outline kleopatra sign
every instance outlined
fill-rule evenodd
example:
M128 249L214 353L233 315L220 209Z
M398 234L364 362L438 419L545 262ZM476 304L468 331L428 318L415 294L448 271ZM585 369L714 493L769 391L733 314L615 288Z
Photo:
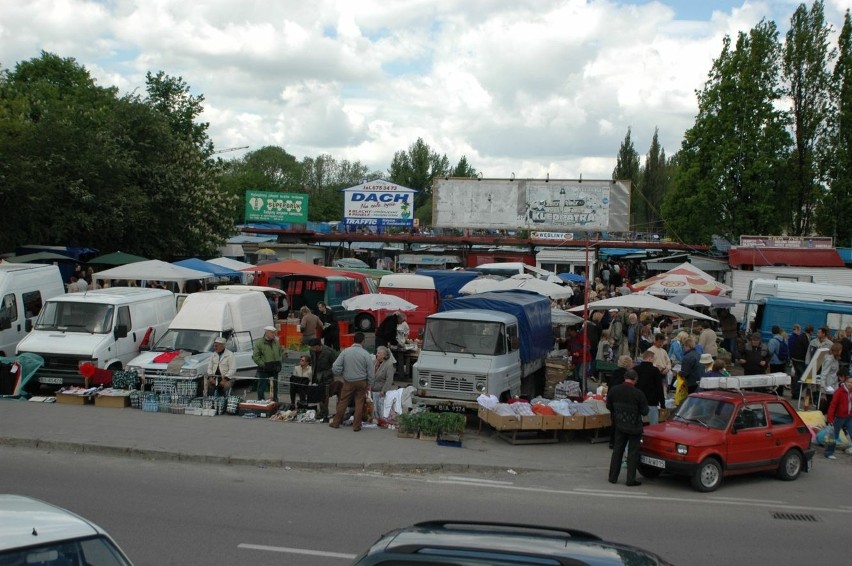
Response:
M305 194L284 193L259 191L247 191L245 203L245 221L254 221L278 223L308 223L308 207L309 197Z
M371 226L377 227L386 226L398 226L409 227L413 225L414 207L414 196L417 191L384 180L375 180L342 190L344 194L344 222L348 225Z

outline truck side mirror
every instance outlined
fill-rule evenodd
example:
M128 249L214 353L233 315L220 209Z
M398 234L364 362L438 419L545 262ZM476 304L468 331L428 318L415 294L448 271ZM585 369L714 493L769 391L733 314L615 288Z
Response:
M128 335L128 329L126 325L117 325L114 331L114 335L115 339L123 338Z
M519 349L519 337L515 336L510 337L510 341L511 349L515 350Z
M33 323L31 319L26 319L25 322L25 330L26 332L30 332L33 328Z

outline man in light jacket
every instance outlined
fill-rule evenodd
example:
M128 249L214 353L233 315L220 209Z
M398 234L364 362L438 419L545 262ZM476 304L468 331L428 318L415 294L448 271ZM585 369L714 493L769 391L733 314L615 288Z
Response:
M372 356L363 348L364 334L359 332L354 335L354 344L340 353L333 365L333 371L335 375L343 375L343 387L340 394L335 414L333 419L329 426L333 428L339 428L350 399L354 397L355 401L355 408L353 426L353 431L360 431L363 418L366 395L369 383L373 381L375 376L375 369Z
M208 387L212 390L214 395L228 395L233 384L233 378L236 372L236 364L234 354L226 348L226 338L219 336L214 341L214 351L210 358L208 365L207 372Z

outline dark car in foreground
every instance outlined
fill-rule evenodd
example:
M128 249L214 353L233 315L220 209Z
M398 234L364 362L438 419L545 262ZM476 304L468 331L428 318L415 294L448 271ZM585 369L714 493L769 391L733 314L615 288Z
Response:
M690 476L693 487L698 491L709 492L716 490L726 476L773 470L783 480L791 481L811 469L814 452L808 427L787 400L775 394L750 391L740 388L750 385L767 383L774 387L789 383L789 376L774 374L766 376L713 378L704 378L700 384L704 391L690 395L679 408L670 421L645 428L640 449L639 473L651 479L665 473Z
M593 534L578 530L494 522L451 521L446 520L423 522L391 531L383 535L364 553L355 560L354 566L446 565L451 564L461 566L485 566L521 564L549 566L568 565L623 565L640 566L665 565L670 564L654 554L632 546L606 541Z
M106 532L96 525L69 511L42 501L25 496L0 494L0 566L23 565L58 566L131 566L131 562Z

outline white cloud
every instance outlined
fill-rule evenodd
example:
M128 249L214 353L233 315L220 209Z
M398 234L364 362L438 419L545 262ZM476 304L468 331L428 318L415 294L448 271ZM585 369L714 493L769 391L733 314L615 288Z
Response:
M0 26L0 62L7 67L47 50L82 62L102 85L115 85L125 92L143 88L146 71L178 75L206 99L204 116L217 147L279 145L298 158L326 153L342 159L360 160L372 169L387 170L393 155L421 137L454 163L463 155L488 176L557 177L610 177L619 145L630 126L637 151L644 155L656 127L668 155L675 153L696 112L695 90L701 88L724 35L747 31L763 18L775 20L782 34L799 0L732 1L700 18L682 19L675 0L624 3L611 0L413 0L383 3L378 0L243 2L228 0L33 0L25 2L4 1ZM826 0L826 17L838 30L850 0Z

